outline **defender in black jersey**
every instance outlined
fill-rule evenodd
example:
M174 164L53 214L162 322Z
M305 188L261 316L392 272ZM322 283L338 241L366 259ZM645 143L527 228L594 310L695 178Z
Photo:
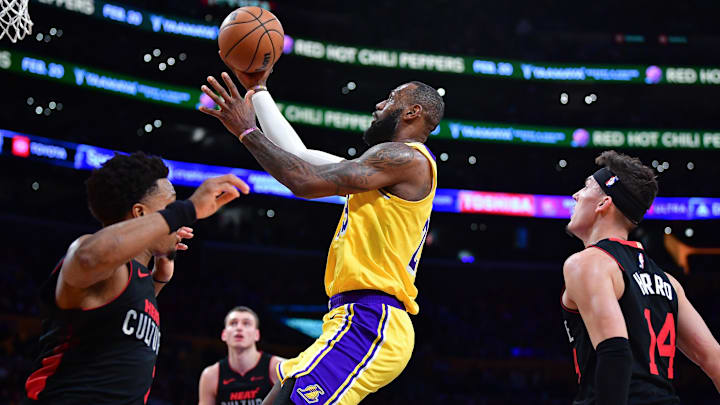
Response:
M155 371L155 363L160 345L160 318L156 296L173 275L175 251L188 249L180 240L193 237L192 229L184 226L211 215L220 207L239 196L238 188L247 194L248 186L236 177L228 175L206 180L187 201L175 201L175 192L167 178L168 170L160 158L147 156L140 152L130 155L117 155L95 171L87 181L88 200L91 212L105 226L95 234L82 236L72 243L64 257L41 288L41 299L46 316L40 341L41 351L33 371L26 381L26 404L146 404ZM154 256L156 265L152 273L147 266Z
M225 327L221 334L221 338L228 346L228 356L208 367L202 372L199 384L199 405L260 405L273 387L280 379L274 370L283 358L258 351L256 344L260 340L259 318L253 310L244 306L238 306L229 311L225 318Z
M573 195L576 205L567 230L583 241L586 249L567 258L563 270L566 285L561 298L566 333L573 348L573 361L580 389L573 405L668 405L680 403L672 384L674 360L677 348L702 368L720 391L720 347L700 316L690 303L678 281L664 272L647 255L640 243L627 240L629 232L640 222L657 194L657 185L653 171L635 158L609 151L601 154L595 161L602 168L586 179L584 188Z

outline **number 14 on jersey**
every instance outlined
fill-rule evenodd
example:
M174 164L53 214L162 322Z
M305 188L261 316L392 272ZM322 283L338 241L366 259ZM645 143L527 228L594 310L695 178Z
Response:
M649 365L651 374L655 375L659 375L659 371L655 360L656 352L656 347L658 354L662 357L669 357L667 379L673 379L673 367L676 345L676 334L674 317L672 313L667 313L664 324L658 333L656 334L652 326L650 309L644 309L644 316L647 321L650 338L649 351Z

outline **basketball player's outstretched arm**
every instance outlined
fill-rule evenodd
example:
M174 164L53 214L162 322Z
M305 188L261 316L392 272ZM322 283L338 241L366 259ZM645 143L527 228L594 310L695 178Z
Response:
M308 149L304 144L294 129L282 114L268 91L262 91L250 95L259 121L263 132L269 140L282 149L304 160L309 163L318 165L336 163L345 159L323 151Z
M599 249L588 248L571 256L565 263L563 269L568 297L576 304L597 354L596 377L597 405L627 405L632 369L632 354L629 343L627 330L623 314L617 299L622 293L621 285L614 278L620 275L617 264Z
M308 149L292 126L282 114L268 91L261 91L250 95L255 111L263 132L269 140L282 149L310 163L318 165L336 163L345 159L323 151ZM263 72L247 73L237 70L227 63L226 64L233 72L244 88L248 90L257 85L265 86L272 69L271 68ZM225 60L219 51L221 59Z
M419 154L405 144L392 142L375 145L357 159L324 165L313 165L277 147L259 131L255 131L243 138L242 142L264 168L280 182L289 188L295 195L305 198L316 198L335 195L340 196L374 190L395 185L406 181L422 172L420 168L428 163ZM425 193L418 197L424 197Z
M720 391L720 346L714 337L704 321L697 311L689 301L680 283L668 273L667 275L676 292L678 301L677 340L677 347L690 359L699 366L712 380L719 393Z
M94 234L81 236L69 247L61 268L63 282L75 288L87 288L110 277L117 269L148 248L148 246L160 238L177 238L160 213L147 215L124 221L104 228ZM239 196L238 188L246 195L250 188L236 176L230 174L205 180L189 199L194 205L197 219L205 218L213 214L221 207Z
M258 130L254 130L240 139L264 169L298 196L306 198L317 198L326 196L351 194L388 187L404 182L417 181L427 169L427 160L421 154L405 144L397 142L382 143L372 147L357 159L322 165L314 165L278 147ZM212 76L207 79L222 98L213 93L206 85L201 89L222 108L217 110L200 107L201 111L219 119L231 133L240 138L245 130L254 126L255 116L249 97L242 98L227 74L223 74L223 79L230 90L228 94Z

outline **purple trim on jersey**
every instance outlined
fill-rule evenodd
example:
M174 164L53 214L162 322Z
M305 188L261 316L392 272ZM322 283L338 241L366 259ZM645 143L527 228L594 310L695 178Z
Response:
M390 194L385 192L385 191L382 190L384 189L378 189L378 192L382 194L386 199L391 199L391 195Z
M393 296L377 290L354 290L337 294L331 297L329 301L329 306L331 310L342 305L353 303L362 304L377 305L386 304L402 310L406 310L403 303Z
M350 318L354 318L356 314L353 314L353 308L352 303L347 311L347 315L343 324L341 328L339 328L335 335L327 342L325 347L320 351L304 369L297 372L293 373L292 377L296 376L307 371L315 362L319 357L330 350L332 342L336 341L338 337L347 326L350 321Z
M433 159L435 161L437 160L435 156L425 144L422 145L424 146L426 150L430 155Z
M342 390L338 394L334 401L330 404L336 404L341 398L344 393L353 383L369 364L374 358L377 352L380 347L384 342L385 336L384 334L386 325L390 314L390 310L387 305L383 305L386 315L382 320L382 324L380 328L380 338L378 342L373 349L371 354L367 357L363 363L357 370Z
M324 391L318 398L318 403L323 403L336 392L345 381L354 371L367 355L378 336L378 328L383 312L382 304L362 304L353 306L355 311L350 328L334 346L307 375L297 378L291 398L295 403L305 403L298 391L317 383ZM375 347L373 352L368 359L372 357L382 341L381 339Z

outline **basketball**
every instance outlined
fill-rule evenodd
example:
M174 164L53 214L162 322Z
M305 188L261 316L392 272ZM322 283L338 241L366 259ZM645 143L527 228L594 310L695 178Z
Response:
M267 10L256 6L237 8L227 16L221 25L218 38L218 42L221 55L229 66L235 69L248 73L263 71L273 66L282 53L284 41L284 31L280 22L274 14Z

